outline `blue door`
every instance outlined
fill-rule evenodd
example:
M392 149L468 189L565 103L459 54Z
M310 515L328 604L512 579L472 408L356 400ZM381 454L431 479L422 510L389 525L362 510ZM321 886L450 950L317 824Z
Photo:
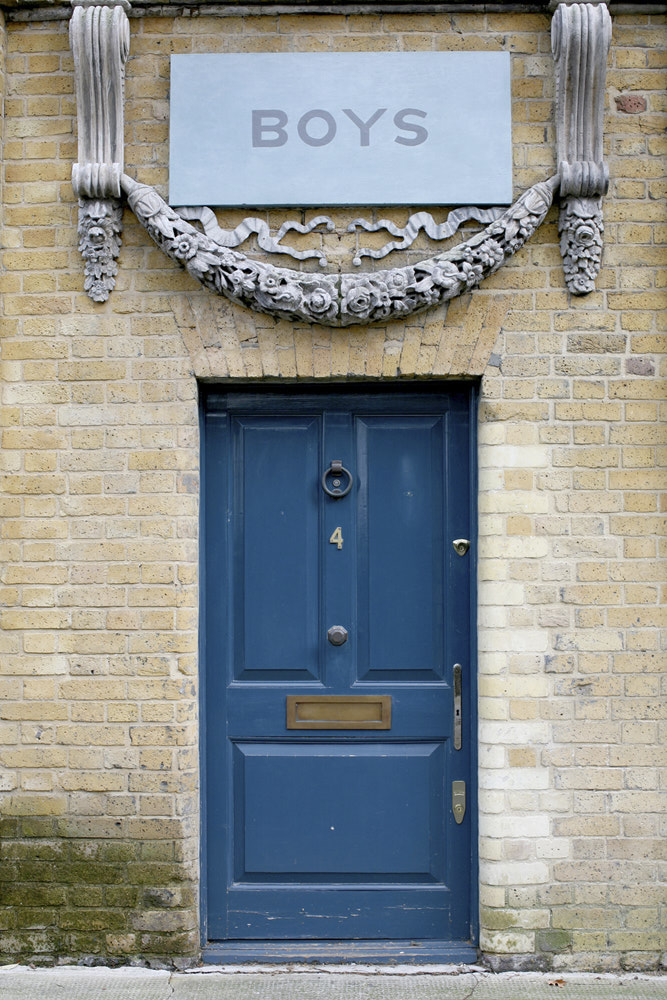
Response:
M470 941L476 873L472 847L472 552L458 554L453 541L472 538L471 388L437 392L426 385L418 391L378 392L376 386L305 392L208 392L205 407L205 636L206 924L208 941Z

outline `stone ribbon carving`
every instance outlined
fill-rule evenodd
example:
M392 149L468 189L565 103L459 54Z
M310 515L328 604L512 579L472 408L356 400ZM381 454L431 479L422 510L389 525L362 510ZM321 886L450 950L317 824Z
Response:
M606 65L611 38L611 19L605 4L560 3L552 20L552 51L556 63L557 83L557 147L561 202L559 226L566 284L573 294L584 294L593 290L601 264L603 229L601 198L608 190L609 180L608 166L603 162L603 123Z
M347 232L353 232L358 228L370 232L376 232L384 229L399 239L388 242L378 249L360 248L352 263L359 266L363 257L381 259L394 250L409 248L423 228L429 238L436 241L444 240L454 235L462 224L473 219L484 224L490 223L501 216L504 209L493 207L485 210L474 206L464 206L450 211L444 223L437 224L430 213L420 212L412 214L403 228L397 227L391 220L381 219L373 224L362 218L355 219L347 227Z
M559 183L557 176L531 187L507 210L481 232L450 250L410 266L361 274L313 274L274 266L268 263L251 259L200 232L166 203L152 187L140 184L124 174L122 186L133 212L158 246L206 287L240 304L280 318L337 327L386 321L411 314L444 302L478 286L483 279L497 270L522 246L544 220Z
M317 258L321 266L326 266L328 262L323 251L313 249L301 251L280 242L288 232L310 233L319 226L324 226L327 232L334 232L335 226L331 219L323 215L317 216L305 225L291 220L283 223L274 238L265 220L254 217L248 217L232 230L225 230L220 227L212 210L207 207L181 207L176 209L183 219L200 222L206 234L219 244L229 247L238 247L254 233L260 248L269 252L288 255L297 260ZM355 266L360 266L363 257L382 259L394 250L410 248L423 228L429 238L435 241L445 240L454 235L463 223L472 220L486 224L495 220L502 214L503 209L495 207L484 209L473 206L454 208L443 223L437 224L430 213L421 212L410 215L404 227L400 228L386 218L373 223L363 218L354 219L347 227L347 232L353 232L358 228L372 233L385 229L397 240L387 242L380 249L360 248L352 261Z
M252 235L256 233L258 245L266 251L290 256L297 260L316 258L323 267L328 263L323 252L315 249L301 251L280 242L288 232L294 231L304 234L308 234L322 224L329 233L336 229L330 217L321 215L304 224L293 221L284 222L280 227L275 237L271 236L268 224L260 218L248 217L232 230L225 230L220 227L212 210L207 207L184 207L176 209L183 219L199 221L207 235L220 245L228 247L237 247Z
M74 8L70 23L70 42L74 57L78 123L78 162L73 165L72 180L75 195L79 197L79 247L85 262L85 289L94 301L105 301L115 284L121 229L121 179L124 163L124 69L129 50L129 23L126 11L130 9L129 0L71 0Z

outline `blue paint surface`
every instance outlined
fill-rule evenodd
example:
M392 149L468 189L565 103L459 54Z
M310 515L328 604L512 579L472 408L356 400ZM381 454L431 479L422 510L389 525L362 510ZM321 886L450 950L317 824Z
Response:
M234 677L255 680L284 675L317 677L318 547L318 511L310 473L319 463L319 422L315 417L267 417L263 419L244 417L231 420L233 447L238 455L234 483L236 498L234 529L236 584L234 592L238 643L235 647Z
M470 395L462 390L443 395L428 391L383 395L373 392L209 394L205 424L206 647L207 923L209 940L423 939L469 941L472 916L471 777L471 558L455 555L451 539L471 536ZM391 730L286 730L287 694L389 694L393 700ZM453 751L451 676L454 662L464 664L464 750ZM351 492L337 501L324 495L320 477L333 459L340 459L355 477ZM467 780L469 811L462 825L455 825L451 810L451 780ZM349 640L338 648L327 642L327 628L335 624L348 628ZM343 538L342 550L328 540L337 527Z
M328 880L378 876L410 875L422 881L434 881L440 876L444 826L442 787L442 744L424 743L408 745L348 743L237 745L240 763L238 778L245 806L244 838L237 844L240 879L260 873L266 881L317 877L326 872Z

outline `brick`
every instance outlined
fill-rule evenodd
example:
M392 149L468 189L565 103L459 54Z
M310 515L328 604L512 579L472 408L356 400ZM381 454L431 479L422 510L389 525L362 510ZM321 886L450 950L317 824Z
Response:
M663 230L655 211L664 190L658 95L664 58L654 18L616 14L608 81L614 95L604 128L613 187L605 200L605 253L597 293L571 301L563 285L555 212L519 255L478 291L385 330L297 328L216 300L174 269L126 212L118 285L107 305L92 305L83 294L69 171L75 152L71 68L65 20L9 22L5 114L2 469L1 679L0 758L13 808L12 845L38 843L25 858L48 895L16 898L15 931L58 924L70 954L175 956L196 953L194 780L196 756L198 441L195 372L199 378L239 379L480 375L479 611L483 947L507 958L537 951L557 969L654 961L658 787L662 565L657 543L664 513L664 443ZM426 13L242 16L179 18L164 13L133 19L126 103L128 170L148 183L165 184L168 51L331 51L339 48L511 50L516 189L554 170L553 69L546 17L503 11L447 15ZM84 892L53 868L38 867L44 841L69 849ZM348 268L347 210L334 211L337 232L321 241L335 265ZM218 212L220 224L233 229L246 213L232 209ZM428 254L432 245L421 236L409 259ZM29 947L54 952L45 930ZM286 213L273 209L265 215L276 229ZM387 215L402 226L406 212L394 209Z

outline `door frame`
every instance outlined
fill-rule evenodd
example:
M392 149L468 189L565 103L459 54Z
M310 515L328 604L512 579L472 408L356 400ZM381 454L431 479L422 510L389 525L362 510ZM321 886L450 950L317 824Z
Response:
M433 380L424 381L363 381L340 382L301 380L289 383L270 381L221 381L209 383L198 382L200 475L199 498L199 635L198 639L200 812L199 902L201 958L204 963L232 963L323 962L336 964L354 962L417 964L473 962L478 956L479 926L478 741L477 736L478 701L477 614L478 464L478 426L479 380ZM443 947L440 942L420 942L408 952L399 947L406 942L307 941L303 942L275 941L227 942L209 941L207 923L207 873L206 678L207 674L206 615L206 410L209 397L228 393L310 395L367 391L374 394L398 395L417 390L444 396L453 390L467 391L469 426L468 454L469 462L471 544L467 557L471 559L469 604L470 626L469 654L470 726L470 787L465 790L470 821L470 941Z

